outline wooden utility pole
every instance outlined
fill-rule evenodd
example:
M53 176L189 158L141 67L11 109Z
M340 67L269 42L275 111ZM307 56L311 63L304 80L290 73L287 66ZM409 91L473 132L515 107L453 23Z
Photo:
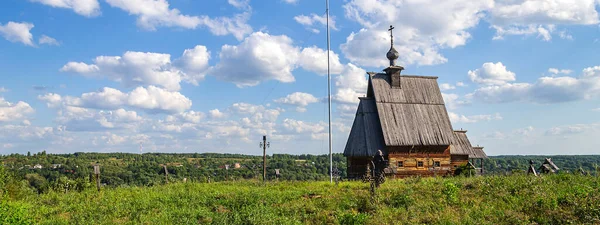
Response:
M168 180L168 173L167 166L165 165L163 165L165 174L165 178L167 185L169 183Z
M270 143L268 141L267 143L266 135L263 135L263 142L260 143L260 147L264 148L263 149L263 182L266 181L266 148L270 147Z
M266 181L266 150L267 144L266 139L266 135L264 135L263 138L263 181Z
M97 189L100 193L100 166L98 165L94 165L94 172L96 180L97 188Z

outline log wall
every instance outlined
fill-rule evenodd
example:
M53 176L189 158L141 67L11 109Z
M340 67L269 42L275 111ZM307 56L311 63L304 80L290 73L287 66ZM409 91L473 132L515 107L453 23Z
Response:
M395 177L402 178L412 176L441 176L453 173L452 172L450 150L449 146L428 146L410 147L403 146L399 147L388 147L388 158L390 167L395 168ZM403 165L398 165L400 161ZM420 161L423 165L418 165ZM437 161L440 165L435 165Z

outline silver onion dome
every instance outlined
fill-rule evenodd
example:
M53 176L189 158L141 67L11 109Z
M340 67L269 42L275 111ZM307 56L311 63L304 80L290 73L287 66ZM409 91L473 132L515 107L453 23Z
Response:
M390 59L390 66L395 66L395 59L396 61L399 57L399 54L397 50L392 46L388 52L387 52L386 56L389 61Z

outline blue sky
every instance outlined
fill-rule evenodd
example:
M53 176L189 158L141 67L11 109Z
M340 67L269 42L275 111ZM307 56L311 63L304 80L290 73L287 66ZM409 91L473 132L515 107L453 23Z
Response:
M325 2L302 0L226 0L204 1L180 0L6 0L0 9L0 154L35 152L63 153L81 151L114 152L138 152L142 144L144 152L218 152L260 154L259 143L263 134L267 134L271 142L270 153L327 154L327 110ZM600 1L522 0L445 1L421 0L349 0L331 2L331 31L334 152L342 152L350 129L358 100L366 91L366 71L382 71L386 64L385 54L389 47L388 25L394 25L394 43L400 54L399 64L405 67L404 74L437 76L454 129L467 129L472 144L484 146L489 155L522 154L598 154L600 130L600 21L598 13Z

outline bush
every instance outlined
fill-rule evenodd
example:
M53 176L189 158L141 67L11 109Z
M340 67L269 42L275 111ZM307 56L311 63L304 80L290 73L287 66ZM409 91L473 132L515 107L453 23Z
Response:
M28 216L27 209L23 204L11 202L7 202L6 200L0 200L0 224L10 224L14 225L29 224L33 224L32 220Z

